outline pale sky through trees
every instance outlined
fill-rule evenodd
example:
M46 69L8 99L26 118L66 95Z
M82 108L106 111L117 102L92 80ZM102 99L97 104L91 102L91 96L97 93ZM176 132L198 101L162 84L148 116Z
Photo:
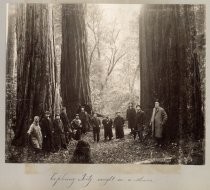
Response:
M126 109L129 102L132 101L136 104L139 104L140 92L140 72L138 68L139 62L139 17L141 6L140 4L99 4L95 5L89 4L88 6L87 13L91 15L91 6L95 7L98 12L95 16L98 14L100 17L101 22L98 30L103 34L100 43L99 47L101 54L101 60L98 62L93 60L93 68L97 65L100 65L102 72L100 76L102 79L102 84L106 77L105 77L109 63L109 58L111 58L111 52L117 50L115 60L122 56L115 66L108 78L107 82L103 91L103 95L100 94L102 98L96 104L93 97L93 107L98 111L102 113L114 113L119 110L123 112ZM92 91L92 95L98 99L99 95L94 91L96 90L95 85L99 81L92 79L91 82ZM92 32L88 30L88 38L90 46L94 46L94 40L90 41L93 39ZM111 36L113 30L115 31L113 37L118 36L116 40L112 45L110 44ZM96 70L92 69L91 76L96 79ZM97 105L102 106L100 105L105 104L102 109L97 107ZM118 105L114 104L118 101Z
M141 6L140 4L99 4L100 9L103 10L104 17L108 23L114 22L115 19L121 30L120 33L120 37L122 40L125 36L130 34L129 27L129 22L137 18L140 12Z

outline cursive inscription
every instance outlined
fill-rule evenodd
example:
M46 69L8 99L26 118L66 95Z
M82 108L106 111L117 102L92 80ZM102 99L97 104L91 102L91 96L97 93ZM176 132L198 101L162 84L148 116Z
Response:
M132 177L121 177L112 175L108 176L104 176L102 177L97 175L97 176L90 174L85 173L80 175L76 175L68 173L58 173L54 172L50 177L50 182L52 183L52 187L59 186L64 186L68 189L69 189L74 185L76 185L84 188L89 186L91 184L96 183L102 186L105 186L112 183L130 182L134 183L143 182L151 182L154 180L145 177L145 176L136 177L130 178Z

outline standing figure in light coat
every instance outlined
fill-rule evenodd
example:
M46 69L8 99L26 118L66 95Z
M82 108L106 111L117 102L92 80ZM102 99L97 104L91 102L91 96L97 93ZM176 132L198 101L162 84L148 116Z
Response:
M42 136L41 129L39 125L39 118L40 117L36 116L35 115L33 123L30 126L28 131L27 132L27 133L30 137L31 143L36 152L39 152L42 148Z
M165 124L167 120L167 115L164 109L161 107L160 106L158 101L155 102L155 107L153 109L150 125L152 126L152 135L156 140L157 143L156 143L158 146L162 146L163 142L163 131Z

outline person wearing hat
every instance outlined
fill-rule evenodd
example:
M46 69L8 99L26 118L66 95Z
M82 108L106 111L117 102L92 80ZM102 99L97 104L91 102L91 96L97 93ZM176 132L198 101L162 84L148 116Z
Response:
M73 136L75 140L80 140L81 138L81 132L82 128L81 121L79 117L79 114L76 114L75 120L74 118L71 123L71 127L73 132Z
M150 125L151 127L152 125L152 135L156 140L156 145L161 146L162 146L163 142L163 129L167 120L167 115L165 111L162 107L161 108L158 100L155 103L155 107L153 109Z
M66 142L65 133L62 121L61 122L60 114L56 114L55 119L53 122L53 127L54 145L55 151L59 151L61 148L66 149L67 149L67 146Z
M43 138L43 148L42 146L43 151L49 153L49 152L53 152L54 151L53 140L53 134L52 132L53 126L50 116L50 112L48 111L46 111L44 117L41 119L40 124L41 129Z
M97 113L94 113L92 120L93 133L94 143L95 141L99 142L100 138L100 128L101 122L99 118L97 117Z
M83 107L82 105L81 110L79 114L79 117L81 121L82 127L82 133L85 134L86 134L86 133L88 126L88 115L86 111L85 110L84 105Z
M116 139L123 138L124 138L124 128L123 130L124 124L124 120L122 116L121 116L119 111L118 113L117 111L116 116L114 120L114 124L115 130Z
M36 116L35 115L33 123L30 126L28 131L27 132L27 133L30 137L31 142L32 146L35 150L37 152L39 152L42 148L42 136L41 129L39 125L39 118L40 117Z
M134 107L133 108L133 103L129 103L129 106L127 110L126 117L126 118L128 122L128 128L132 129L131 130L131 135L133 133L136 123L136 111Z
M141 105L137 105L136 108L137 112L136 113L136 124L134 134L134 140L136 139L136 135L138 134L139 140L142 141L143 139L143 133L145 121L145 115L144 110L143 112L140 106Z
M108 115L106 118L102 120L102 123L104 127L104 139L106 140L108 136L109 140L111 140L113 136L112 127L113 123L112 119L108 118L110 117Z

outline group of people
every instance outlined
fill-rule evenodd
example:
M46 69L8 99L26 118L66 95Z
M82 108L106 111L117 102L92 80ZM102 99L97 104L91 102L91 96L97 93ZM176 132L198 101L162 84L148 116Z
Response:
M128 108L126 117L128 121L128 128L132 129L131 130L131 134L133 134L135 140L138 134L139 140L143 140L144 136L143 137L143 132L148 129L147 128L145 124L145 112L141 109L140 105L136 105L136 111L132 103L130 103ZM161 146L163 145L163 135L164 127L166 123L167 119L167 114L165 110L161 107L159 101L156 101L153 109L151 118L149 126L150 125L152 128L152 137L154 137L156 141L156 145Z
M94 142L100 142L100 129L103 124L104 131L104 140L112 140L113 136L112 128L116 129L115 130L116 139L124 138L124 127L125 119L121 116L120 112L117 112L114 121L108 116L104 117L101 121L95 112L91 117L85 110L83 106L80 111L70 123L66 113L66 109L64 106L60 114L56 114L54 120L52 121L50 116L50 112L46 111L44 117L40 119L39 116L35 116L32 124L31 124L27 133L30 137L31 143L34 149L37 151L43 150L45 152L56 152L62 149L67 149L68 142L72 140L70 139L81 140L81 134L86 134L89 130L92 125L93 137ZM126 115L126 119L128 122L128 126L131 130L131 134L133 135L135 141L137 135L141 142L144 138L143 132L148 128L145 124L145 112L142 110L140 105L137 105L135 110L133 103L130 103ZM152 129L152 134L155 138L157 142L157 145L162 145L163 129L165 124L167 120L167 115L164 109L160 106L157 100L153 109L150 125Z
M72 138L77 139L75 140L80 140L81 136L82 133L86 134L88 127L88 115L86 111L85 112L84 107L82 107L80 113L76 115L75 119L70 123L68 118L67 116L66 109L67 108L63 107L61 113L55 115L55 119L52 121L49 111L46 111L44 117L40 119L39 116L35 116L33 122L29 128L30 129L26 132L30 137L30 142L35 150L38 151L42 150L45 152L56 152L60 150L61 149L67 149L67 145Z
M55 152L60 150L61 149L67 149L67 145L68 143L71 139L71 132L69 129L69 123L65 108L63 108L61 113L55 115L55 119L52 121L50 116L50 112L48 111L45 112L44 117L40 119L39 116L35 116L34 119L33 123L31 124L27 133L30 137L30 142L35 150L38 151L42 150L47 153L48 152Z
M67 115L65 106L63 107L61 113L55 115L55 119L52 121L50 112L46 111L43 118L40 119L39 116L35 116L33 122L30 126L27 132L30 140L29 142L35 150L36 152L43 151L46 153L59 151L61 149L67 149L68 142L73 139L77 140L81 140L81 135L84 134L84 135L90 130L90 126L92 126L93 132L94 141L99 142L100 138L100 130L101 122L96 113L92 117L85 111L85 107L81 107L81 109L78 114L76 114L74 119L70 123ZM108 138L111 139L111 134L113 137L111 126L112 128L112 121L107 117L103 122L104 126L106 126L106 137L110 137Z

